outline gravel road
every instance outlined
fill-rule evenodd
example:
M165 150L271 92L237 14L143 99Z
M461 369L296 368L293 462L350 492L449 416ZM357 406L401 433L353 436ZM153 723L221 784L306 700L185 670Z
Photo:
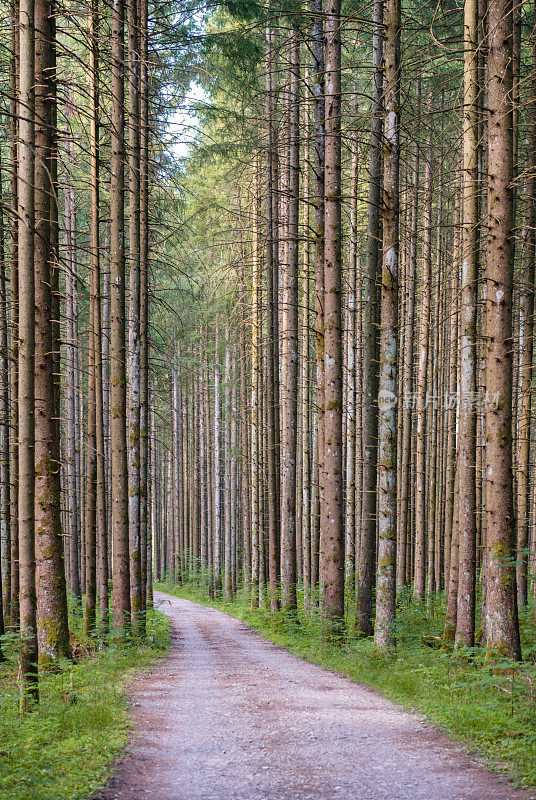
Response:
M304 662L263 639L242 622L217 611L177 598L157 593L158 607L171 619L174 648L152 673L144 674L133 683L131 693L135 731L127 753L100 800L500 800L535 800L536 794L513 789L504 779L491 773L432 726L403 711L377 693L340 676Z

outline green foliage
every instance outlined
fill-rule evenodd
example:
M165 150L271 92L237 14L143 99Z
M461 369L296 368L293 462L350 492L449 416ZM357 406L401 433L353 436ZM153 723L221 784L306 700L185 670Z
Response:
M477 752L491 767L505 772L515 781L528 786L536 786L536 654L533 629L534 608L522 614L522 629L525 633L525 661L521 664L505 660L491 662L483 648L464 649L449 652L427 646L422 642L441 633L444 619L444 604L441 598L427 605L414 603L407 597L402 597L398 612L396 633L398 645L395 654L379 652L370 638L356 638L351 630L344 644L336 645L323 643L319 607L313 603L308 612L304 612L301 597L299 621L265 611L252 611L242 595L230 604L221 599L211 600L195 585L177 587L167 584L157 584L155 588L188 599L210 605L246 622L267 638L306 660L345 674L353 680L367 684L412 711L423 713L440 728ZM349 620L353 619L353 608L349 608Z
M147 618L148 640L141 646L121 645L112 637L95 652L95 641L76 635L74 650L80 657L78 663L64 662L58 674L42 674L40 678L40 703L37 710L21 718L18 707L19 693L16 677L15 643L9 635L5 641L8 660L0 665L0 796L4 800L79 800L92 796L108 777L112 763L125 743L130 728L127 702L124 686L132 671L150 667L169 647L168 623L159 612L150 612Z

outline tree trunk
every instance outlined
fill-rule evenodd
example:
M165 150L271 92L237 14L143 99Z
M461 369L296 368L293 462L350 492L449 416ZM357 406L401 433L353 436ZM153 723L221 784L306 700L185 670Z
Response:
M477 382L476 363L477 323L477 289L479 250L478 159L478 0L465 0L464 11L464 85L463 164L462 263L461 331L459 445L459 565L456 643L474 647L475 626L476 548L476 456L477 410L473 399L476 395Z
M373 10L374 25L373 38L373 79L371 113L372 119L367 210L367 243L363 285L362 316L363 342L362 371L363 388L362 403L362 433L363 443L361 540L359 544L357 607L356 625L359 632L370 636L373 631L373 597L375 570L376 528L377 449L378 415L377 399L378 391L378 333L377 288L379 257L381 242L380 209L381 193L381 162L383 73L383 26L384 0L375 0Z
M444 578L445 590L449 592L450 576L450 563L452 548L451 544L453 528L456 471L456 455L457 403L452 401L457 397L458 337L458 305L459 283L460 243L460 213L461 203L456 200L454 214L453 251L453 263L451 267L450 286L449 330L448 389L449 403L447 413L446 473L445 480L445 561ZM461 182L457 179L456 186L461 186ZM455 192L458 197L460 192Z
M358 144L357 132L355 129L352 133L351 146L350 235L350 261L348 270L346 312L347 321L346 332L346 373L347 377L346 394L346 413L345 496L345 594L352 590L355 582L356 504L356 462L361 460L361 453L356 453L356 393L357 385L356 376L358 343L356 339L357 329L356 315L361 313L361 305L357 306L356 291L361 291L361 285L356 284L359 258L357 236L358 185L359 179ZM354 125L357 121L357 113L358 109L356 104L356 117Z
M411 442L413 410L411 406L414 348L416 268L417 250L417 234L419 199L419 175L420 153L419 142L414 144L413 171L413 189L410 216L409 243L405 269L404 344L402 367L402 385L404 393L404 402L400 396L399 402L402 402L402 420L401 443L399 524L397 563L397 588L402 589L406 583L406 563L411 530L409 522L409 504L411 488ZM421 82L418 78L416 92L416 101L417 115L420 115ZM406 402L406 392L408 397Z
M10 561L10 627L15 628L19 620L19 546L18 481L19 472L18 455L18 365L19 358L18 303L18 231L19 221L16 214L11 214L10 287L11 337L10 357L11 361L10 374L11 394L10 417L11 440L10 445L10 532L11 536ZM11 0L10 7L11 56L10 61L10 191L12 208L18 210L18 117L17 111L19 90L19 0Z
M456 463L455 468L453 500L453 513L449 560L450 566L448 574L447 597L447 605L443 637L444 642L448 646L454 644L457 625L457 612L458 596L459 574L459 488L459 463Z
M313 499L312 504L312 524L311 585L317 590L319 573L320 511L321 497L323 493L324 433L324 250L324 215L325 115L324 35L323 10L322 0L310 0L310 10L313 18L312 33L313 84L314 106L314 151L313 166L315 178L313 192L314 214L314 264L315 286L315 339L316 361L316 423L315 430Z
M98 554L98 563L95 563L96 579L93 586L93 576L86 571L86 624L88 632L95 623L95 605L98 596L100 611L101 630L106 632L108 624L108 556L104 433L102 335L100 277L100 199L99 170L100 154L99 141L99 29L98 0L91 0L89 27L90 138L91 208L90 239L90 358L88 384L88 417L86 517L86 554L93 549L93 540ZM90 509L95 503L94 524L90 524Z
M422 254L422 298L420 312L417 385L416 469L415 548L414 594L422 602L425 598L426 564L426 444L427 440L426 421L428 387L427 380L429 355L431 280L432 170L432 136L430 128L427 138L424 179L424 228ZM433 96L430 89L428 104L428 125L431 126L432 100Z
M20 0L19 9L20 62L18 104L19 119L18 126L18 212L19 348L19 401L18 405L19 459L18 500L19 524L20 618L21 648L20 660L21 710L26 712L38 698L38 682L37 667L38 651L36 609L35 557L35 461L34 457L35 437L34 417L35 313L34 242L35 214L34 191L34 162L35 140L34 115L35 58L34 47L34 0Z
M321 531L320 564L323 595L322 606L324 633L328 638L341 635L344 627L344 537L342 459L342 353L341 320L341 76L340 0L327 0L325 14L326 56L325 99L326 116L325 125L325 174L324 197L325 220L324 283L324 455L322 469L324 478L321 496Z
M276 202L277 196L275 190L277 186L274 182L276 147L273 117L274 111L273 61L274 55L273 41L274 33L269 25L266 31L266 162L266 258L267 298L268 302L267 317L266 357L267 397L267 445L268 467L267 475L268 485L268 520L270 609L273 613L279 610L278 588L280 568L279 496L278 487L279 480L278 435L276 428L278 424L278 414L275 408L279 406L278 377L278 359L276 359L276 347L278 324L278 294L276 286L278 267L278 262Z
M77 449L76 411L78 399L76 394L77 370L78 357L77 352L77 304L76 300L77 288L76 253L75 246L76 240L74 200L74 193L69 181L64 190L65 208L65 248L66 270L65 280L66 302L66 326L65 330L66 340L66 406L67 426L66 438L67 505L69 570L70 580L70 591L75 600L81 600L80 568L79 563L80 541L80 514L77 489L77 470L78 466ZM67 151L74 158L72 151L72 142L69 140Z
M400 92L400 0L387 0L385 23L385 124L384 131L386 143L384 154L383 219L383 257L382 261L380 327L380 350L381 354L378 399L379 410L378 437L378 563L376 613L374 640L377 647L386 648L394 645L393 625L395 620L396 580L396 470L397 419L396 404L397 376L397 318L399 243L399 156Z
M251 570L251 527L252 523L250 502L251 492L250 471L251 467L250 434L248 399L249 358L246 340L247 332L247 301L244 278L242 273L241 288L241 299L242 311L240 329L240 450L241 454L240 465L241 472L240 477L241 497L243 528L243 579L245 595L249 598L250 592Z
M127 457L125 323L125 264L124 241L124 31L124 9L123 0L113 0L112 11L112 54L111 87L112 98L110 206L111 232L110 265L111 301L110 305L111 325L110 357L111 367L111 457L113 496L112 530L113 552L112 576L113 580L113 619L115 627L124 634L130 629L129 525L128 480Z
M512 442L512 318L513 241L514 223L513 215L512 48L512 25L511 4L506 0L497 0L488 6L488 78L489 82L488 97L489 120L488 137L488 224L486 334L487 338L486 377L489 399L486 409L486 439L487 486L486 495L487 536L487 610L486 631L488 648L518 660L521 656L517 612L515 569L515 537L513 499Z
M6 258L4 233L3 207L0 211L0 539L1 545L0 576L0 626L1 636L5 633L4 622L9 625L9 611L11 596L11 541L10 518L10 436L9 423L10 419L9 370L9 346L8 331L9 309L6 281ZM0 163L0 187L2 187L2 167Z
M149 534L150 507L148 493L149 455L149 341L150 319L149 294L149 98L148 71L148 0L139 0L140 99L140 531L142 607L152 606L152 568L150 564L151 538Z
M288 235L283 294L282 366L281 399L282 412L281 463L282 478L281 483L281 557L282 607L284 611L293 612L297 610L296 582L297 578L296 529L297 427L298 372L298 281L299 259L299 118L300 44L298 30L294 25L291 36L291 54L290 66L291 76L289 104L289 151L290 173L287 208L288 220Z
M229 340L229 329L227 326L225 336L225 362L224 385L224 479L223 483L224 501L224 518L225 522L224 533L224 573L225 577L224 586L225 599L228 601L232 599L232 546L231 537L232 525L231 516L234 510L231 504L231 485L232 481L231 470L231 416L232 412L231 405L231 346Z
M222 531L221 494L221 458L220 453L221 431L220 374L218 360L218 330L216 329L215 339L216 343L216 348L214 370L214 529L215 533L214 542L214 591L217 597L221 591L221 565Z
M140 128L139 77L139 26L137 0L126 0L128 12L128 162L129 184L129 306L128 415L128 495L130 599L134 636L144 636L144 623L141 572L140 496L140 391L141 369L140 332Z
M260 207L260 184L259 173L260 159L258 155L255 162L254 189L254 218L251 311L251 372L252 376L251 387L251 535L251 591L250 600L252 609L258 608L259 601L261 527L261 501L260 494L262 482L262 449L261 430L262 426L261 405L262 355L261 332L261 301L260 282L261 278Z
M54 261L51 225L51 200L54 190L51 179L52 171L52 160L55 156L53 107L56 91L53 50L55 46L54 9L51 0L37 0L35 7L35 227L34 253L35 275L35 423L38 434L35 438L35 515L39 659L42 664L53 662L70 654L60 506L60 461L54 371L54 353L52 279L51 265Z
M111 395L110 378L110 338L111 334L110 315L111 290L110 283L110 225L105 225L105 237L107 257L103 265L102 298L102 380L103 402L104 448L106 492L106 509L108 552L108 573L112 572L112 545L111 541L112 525L112 509L111 450L110 431L111 427L110 408Z
M0 210L0 636L5 635L5 626L8 622L7 610L10 602L10 540L9 517L9 378L8 343L8 308L6 286L3 206ZM3 193L2 176L2 166L0 157L0 193ZM0 638L0 661L4 660Z

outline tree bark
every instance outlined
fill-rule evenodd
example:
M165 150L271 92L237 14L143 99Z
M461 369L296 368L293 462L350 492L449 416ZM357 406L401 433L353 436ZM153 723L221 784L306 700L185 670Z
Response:
M283 294L282 359L281 404L282 408L281 449L281 551L282 609L287 612L295 612L297 608L296 498L297 476L297 410L298 388L298 282L299 260L299 119L300 45L298 29L295 25L292 30L290 48L289 145L289 163L290 169L287 210L288 218L288 235Z
M262 516L261 511L262 459L261 434L262 421L261 410L261 376L262 364L260 288L261 273L260 210L260 159L258 155L255 162L254 187L254 213L253 252L251 306L251 371L252 375L251 388L251 536L251 591L250 600L252 609L258 608L259 602L261 527Z
M6 281L6 253L5 248L3 207L0 211L0 546L0 573L0 627L1 635L5 634L5 625L9 625L9 611L11 596L11 541L10 518L10 438L9 354L8 324L9 316L9 305ZM3 191L3 170L0 162L0 185Z
M129 197L129 312L128 405L128 494L130 601L134 636L143 636L144 624L141 571L140 478L140 397L141 366L140 331L140 116L139 87L139 37L138 0L126 0L128 24L128 149Z
M380 367L378 400L379 410L378 433L378 560L376 614L374 633L375 644L381 648L393 647L395 639L393 629L395 618L396 582L396 472L397 419L396 404L397 376L397 316L399 249L399 183L400 67L400 0L387 0L385 8L385 123L384 128L383 241L380 324Z
M478 187L478 0L465 0L464 11L464 88L463 157L462 268L460 390L459 433L459 470L460 474L459 521L459 565L456 643L473 647L475 628L476 555L476 454L477 410L475 402L477 383L476 361L477 333L477 291L480 231L479 222Z
M363 285L362 318L363 340L362 375L363 384L362 407L362 433L363 443L361 540L359 544L357 607L356 625L359 632L366 635L373 634L373 596L375 573L376 529L377 449L378 417L377 397L378 393L378 327L377 288L379 257L381 250L381 230L380 219L382 154L381 149L383 123L382 114L383 77L384 0L375 0L373 10L374 27L373 36L373 78L371 112L372 119L367 210L367 239Z
M322 0L310 0L310 11L313 18L312 33L313 84L314 106L314 149L313 168L315 178L313 192L314 214L314 264L315 286L315 339L316 361L316 406L315 410L316 424L314 450L312 520L311 586L316 590L318 586L319 572L320 507L324 484L323 468L324 460L324 408L325 404L324 389L324 239L325 225L324 195L325 137L325 86L324 63L324 21Z
M129 523L127 448L126 368L125 345L125 263L124 240L124 0L113 0L112 11L112 67L111 71L112 117L111 133L112 139L110 193L110 216L111 222L110 245L111 301L110 305L111 327L110 355L111 373L111 459L113 494L112 531L113 551L112 577L113 581L113 624L124 636L130 628Z
M320 562L322 589L322 610L324 634L328 638L341 635L344 627L344 537L342 459L342 349L341 326L341 281L342 275L341 232L341 69L340 0L328 0L325 7L326 61L325 88L325 171L324 197L325 219L324 281L324 455L322 467L324 483L321 495L321 531Z
M11 443L10 452L10 573L10 627L15 628L19 620L19 549L18 478L19 474L18 453L18 365L19 358L18 303L18 231L19 221L16 214L11 215L10 288L11 333L10 364L11 401L10 412ZM12 209L18 209L18 107L20 66L19 61L19 0L11 0L10 7L11 56L10 61L10 191Z
M20 0L19 11L20 62L18 104L18 209L19 351L19 401L18 405L19 459L18 501L19 523L20 623L21 643L20 664L21 710L26 712L39 697L37 668L38 650L36 608L35 557L35 430L34 423L35 310L34 242L35 226L34 167L35 138L34 115L35 59L34 0Z
M150 310L149 299L149 160L149 93L148 70L148 0L139 0L140 104L140 532L142 607L152 606L152 569L150 563L151 541L149 520L151 507L149 503L148 492L149 459L150 455L149 440L149 394L150 390L149 361Z
M516 598L512 452L512 300L514 220L513 216L512 59L512 16L510 0L498 0L488 5L488 82L489 127L488 132L488 223L486 333L487 338L486 367L487 388L490 400L486 408L486 450L487 476L486 499L487 533L487 610L486 631L488 648L515 659L521 658Z
M279 610L278 586L280 575L280 541L279 508L280 499L278 490L280 470L278 440L278 413L275 408L279 406L278 376L279 366L276 356L276 346L278 326L278 293L277 289L278 257L276 205L277 197L274 182L276 146L273 117L274 111L273 61L274 55L273 40L274 34L269 24L266 30L266 88L265 92L266 116L266 234L267 322L266 352L267 402L267 419L268 495L267 499L268 511L269 574L270 606L272 613Z
M426 425L428 386L427 380L429 361L431 285L432 165L432 135L429 127L427 139L424 178L424 226L422 256L422 298L420 312L420 323L418 352L416 437L417 441L416 456L416 489L415 524L415 560L414 593L419 600L423 601L425 597L426 575L427 562L426 555L426 450L427 436ZM428 125L431 125L432 100L433 96L430 89L428 104Z
M216 348L214 370L214 528L215 532L214 543L214 590L216 597L221 591L221 566L222 532L221 489L221 458L220 453L221 431L221 409L220 386L220 374L218 360L218 330L216 329L215 339L216 343Z
M357 303L356 292L361 293L361 282L357 282L358 262L359 262L357 220L359 173L357 130L353 130L351 141L350 238L350 261L348 269L346 311L347 324L346 329L346 416L345 491L345 594L352 590L355 584L356 504L356 463L361 461L361 451L356 452L357 427L356 423L357 373L358 342L357 338L357 313L361 314L361 305ZM356 114L354 125L356 125L358 108L356 103Z
M6 284L4 229L3 206L0 210L0 636L5 635L5 624L9 623L7 611L10 600L10 555L9 496L10 487L9 472L9 366L8 335L8 308ZM3 193L3 176L1 158L0 159L0 193ZM4 659L0 640L0 661Z
M232 414L231 401L231 346L229 340L229 330L227 326L225 336L225 361L224 384L224 479L223 483L224 501L224 582L224 592L226 600L231 600L233 595L232 584L232 523L231 516L234 510L231 504L231 485L232 481L231 468L231 418Z
M76 216L74 206L74 192L69 180L64 190L65 212L65 248L66 270L65 280L66 302L66 379L67 383L65 397L67 422L66 441L67 504L68 548L70 584L70 591L75 600L81 601L80 568L79 564L80 544L80 515L77 482L78 459L77 454L77 406L78 400L76 391L78 364L77 335L78 331L77 318L77 306L76 231ZM68 141L68 153L73 157L72 140Z
M404 399L402 410L399 521L399 530L397 544L397 588L401 589L406 583L406 566L409 542L412 533L409 522L409 506L411 487L411 449L412 418L413 412L411 406L414 348L416 271L417 249L417 232L419 201L419 176L420 154L419 142L415 142L413 161L413 185L409 229L409 243L405 269L404 340L404 347L402 359L402 387L408 398L408 402ZM421 82L418 78L416 92L416 101L417 115L420 115Z
M53 50L55 46L54 8L51 0L37 0L35 7L35 226L34 253L35 277L35 354L34 371L35 403L34 408L36 432L34 456L35 460L35 519L37 586L37 612L39 647L39 659L42 664L53 663L70 654L60 506L60 459L54 374L53 306L51 266L54 260L51 224L51 200L54 190L51 179L54 150L53 108L56 92Z

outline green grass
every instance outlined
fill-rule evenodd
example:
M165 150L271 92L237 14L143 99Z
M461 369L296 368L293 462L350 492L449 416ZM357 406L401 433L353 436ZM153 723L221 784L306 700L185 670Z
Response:
M80 656L76 664L65 660L60 673L40 675L40 701L38 709L20 717L18 705L19 701L14 644L7 641L5 650L13 656L0 665L0 799L5 800L81 800L89 797L102 786L109 775L114 761L126 742L130 728L125 684L134 671L150 668L170 646L167 620L159 612L149 612L147 617L148 637L143 645L123 644L111 638L96 650L94 643L77 635Z
M359 639L350 633L345 642L338 645L323 644L318 612L306 615L301 610L299 625L280 614L272 616L268 611L252 612L242 597L228 603L220 599L212 600L196 584L178 587L168 584L156 584L156 589L219 609L246 622L268 639L310 662L343 673L353 680L370 686L406 708L423 714L443 730L475 752L493 768L505 772L517 784L536 787L536 667L534 661L534 608L521 617L525 660L522 666L504 662L493 670L486 662L484 651L477 649L456 654L422 645L421 638L441 634L444 617L443 600L438 600L431 608L418 607L408 600L403 600L398 611L397 634L398 646L394 656L380 653L369 638Z

